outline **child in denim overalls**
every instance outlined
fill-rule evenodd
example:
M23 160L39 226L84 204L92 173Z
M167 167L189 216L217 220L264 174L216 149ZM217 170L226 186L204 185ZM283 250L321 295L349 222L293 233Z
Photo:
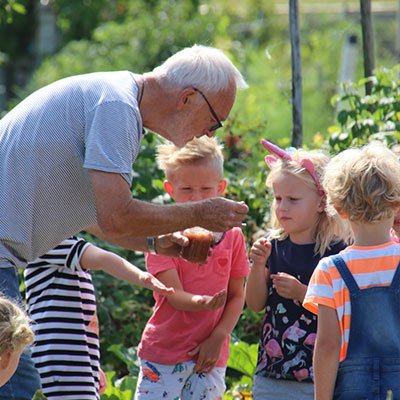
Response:
M388 392L392 391L395 400L400 398L400 271L398 267L400 259L400 246L391 240L390 233L394 218L394 211L400 204L400 164L395 155L380 143L371 143L361 149L349 149L334 157L327 167L323 182L329 201L344 219L348 219L354 232L354 244L336 255L322 259L312 276L303 305L318 315L317 339L314 353L315 399L368 400L385 400Z

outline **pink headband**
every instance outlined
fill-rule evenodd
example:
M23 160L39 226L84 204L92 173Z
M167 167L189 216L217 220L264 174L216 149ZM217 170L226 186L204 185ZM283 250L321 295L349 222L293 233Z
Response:
M288 160L293 161L293 159L290 153L284 150L265 139L261 139L261 144L270 152L275 155L268 155L265 157L265 161L270 168L278 159ZM305 158L298 161L301 166L306 169L313 179L315 183L319 193L322 198L325 193L318 179L314 165L310 159Z

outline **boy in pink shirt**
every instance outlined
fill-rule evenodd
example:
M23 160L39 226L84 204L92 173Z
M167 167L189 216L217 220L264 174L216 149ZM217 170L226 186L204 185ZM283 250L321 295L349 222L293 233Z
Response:
M205 264L195 264L180 258L172 258L150 254L146 256L147 269L162 282L175 289L175 293L168 296L155 295L156 302L153 313L144 330L139 348L141 367L135 399L221 399L225 390L225 373L229 350L230 335L237 322L243 307L244 299L244 278L248 275L249 269L244 237L240 229L234 228L226 233L220 242L215 244ZM188 202L219 196L225 191L226 181L223 177L223 156L220 147L214 138L202 137L193 140L180 149L171 144L161 145L158 149L158 164L165 172L167 180L163 184L168 194L178 202Z

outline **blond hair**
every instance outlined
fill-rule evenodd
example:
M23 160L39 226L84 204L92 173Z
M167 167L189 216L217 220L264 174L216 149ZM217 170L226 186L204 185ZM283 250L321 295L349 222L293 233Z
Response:
M21 350L34 342L34 334L30 326L30 320L26 313L17 305L12 301L0 295L0 358L5 352L10 351Z
M327 193L329 203L333 205L338 212L346 215L350 221L357 221L370 223L391 217L394 213L394 209L400 205L400 164L395 154L380 142L373 142L359 149L348 149L334 157L328 165L324 174L323 185Z
M319 151L308 151L301 149L296 149L291 155L293 160L285 160L279 159L271 165L271 170L267 177L266 182L267 187L272 188L275 181L282 173L290 174L302 180L305 185L309 186L309 188L319 194L317 186L313 178L307 170L300 163L301 160L306 159L310 160L314 166L317 179L320 183L325 166L329 163L329 156ZM323 256L333 243L336 243L342 240L348 241L350 237L350 230L346 222L341 219L334 209L325 206L324 211L320 213L318 218L315 222L315 244L314 253ZM269 238L281 240L287 239L288 235L280 224L275 212L275 200L274 198L271 213L270 225L272 229L269 234ZM323 199L325 202L325 194Z
M199 138L194 138L185 145L184 147L180 148L171 143L161 145L157 146L157 162L160 169L164 171L164 172L168 180L173 179L174 174L181 166L194 164L194 163L206 161L210 161L217 171L221 174L221 179L223 176L223 165L224 159L221 146L214 137L210 138L206 136L203 136Z

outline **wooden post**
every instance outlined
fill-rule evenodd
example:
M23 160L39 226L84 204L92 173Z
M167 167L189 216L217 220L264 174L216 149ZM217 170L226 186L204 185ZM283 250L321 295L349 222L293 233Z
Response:
M372 76L375 68L374 51L374 45L372 24L371 9L371 0L360 0L361 19L362 31L363 44L364 64L364 76L367 77ZM372 89L372 85L369 81L365 85L366 94L370 96Z
M299 19L299 13L298 0L289 0L290 33L291 43L292 78L292 119L293 123L292 134L292 146L296 148L301 147L303 138L302 107L302 81L301 58L300 36Z
M396 14L397 27L396 34L396 42L395 47L397 59L400 60L400 0L398 0L398 6Z

